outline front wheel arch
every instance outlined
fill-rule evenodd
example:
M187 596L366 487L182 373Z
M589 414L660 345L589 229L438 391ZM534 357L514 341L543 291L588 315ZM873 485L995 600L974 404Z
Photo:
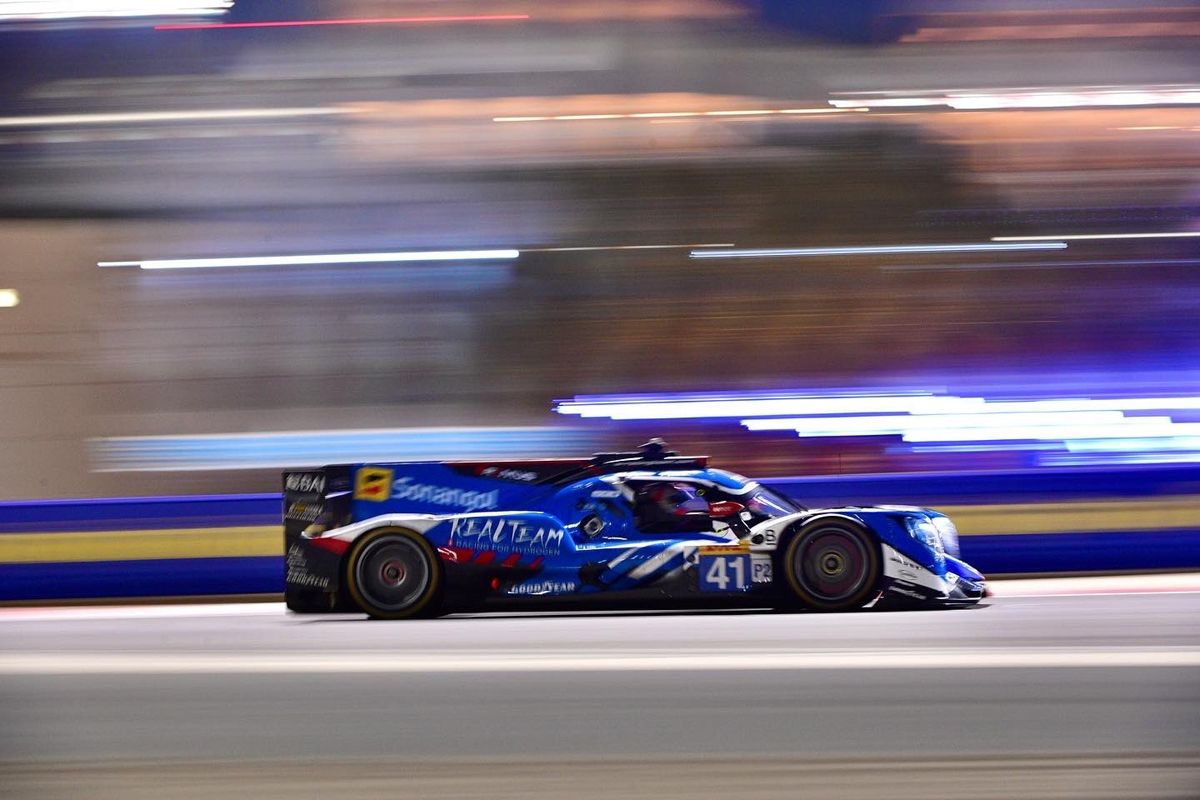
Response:
M882 551L878 539L862 522L837 514L809 520L793 528L782 540L776 552L774 571L783 578L779 581L778 602L782 607L824 612L850 611L861 608L877 595L882 584L883 568ZM822 551L847 563L846 581L850 584L844 591L839 591L837 564L818 578L812 572L823 572L813 560L819 558ZM827 542L814 553L811 548L816 540L827 537ZM862 561L852 570L856 557Z

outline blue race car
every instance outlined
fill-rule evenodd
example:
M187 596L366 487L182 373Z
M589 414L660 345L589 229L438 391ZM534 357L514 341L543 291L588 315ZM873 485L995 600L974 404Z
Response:
M954 523L935 510L898 506L808 509L754 481L707 465L707 458L678 456L656 440L633 452L598 454L589 459L512 462L435 462L341 465L283 474L287 607L296 612L362 611L373 617L395 619L498 608L625 608L731 606L791 608L833 612L885 605L934 606L975 604L987 594L983 575L959 559Z

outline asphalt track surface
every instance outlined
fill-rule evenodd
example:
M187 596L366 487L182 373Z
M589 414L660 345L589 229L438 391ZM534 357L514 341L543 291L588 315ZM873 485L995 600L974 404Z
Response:
M1198 798L1200 791L1200 598L1196 580L1168 579L1149 594L1122 584L1053 583L1054 590L1011 588L984 608L821 616L771 613L488 615L402 623L286 615L277 604L113 609L11 609L0 612L0 797L258 797L741 797Z

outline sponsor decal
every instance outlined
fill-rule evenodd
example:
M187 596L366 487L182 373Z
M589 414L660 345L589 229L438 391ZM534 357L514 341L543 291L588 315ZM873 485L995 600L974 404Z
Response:
M288 550L286 556L286 583L305 588L328 590L330 583L330 578L309 573L307 561L301 549L296 545L291 545Z
M751 559L751 567L752 583L773 583L773 560L769 555L752 554Z
M889 556L889 562L911 569L920 569L921 567L916 563L910 560L897 552L893 551Z
M317 522L323 511L323 504L306 501L298 501L290 504L285 513L285 518L290 519L308 522Z
M890 592L901 595L920 600L926 600L926 595L920 593L906 588L893 585L890 589Z
M699 559L698 574L698 587L700 591L712 591L723 592L748 590L752 583L752 568L751 561L746 551L735 548L700 548L700 551L721 549L726 553L718 555L705 554Z
M766 530L768 531L753 534L750 539L750 542L755 545L761 545L767 547L776 547L778 544L778 534L773 530Z
M494 509L499 505L499 490L483 492L430 484L412 483L411 475L395 479L391 486L391 498L395 500L404 500L465 509L469 511L482 511ZM386 470L389 478L392 470Z
M698 552L701 556L718 555L736 555L747 554L750 552L749 545L744 543L739 544L702 546L698 547Z
M597 499L615 499L621 497L621 492L618 490L595 490L591 492L591 497Z
M557 526L532 524L527 520L492 517L468 517L451 520L450 542L455 546L478 549L508 549L525 554L550 555L560 551L565 531Z
M490 466L483 469L480 473L482 476L514 481L531 482L536 481L538 476L535 472L510 468L503 468Z
M506 590L506 594L515 595L534 595L567 593L577 591L579 587L578 582L566 580L539 580L515 585Z
M288 491L323 494L325 489L325 475L321 473L288 473L285 480L285 489Z
M367 500L381 502L388 499L394 473L392 469L376 467L362 467L357 472L355 484L354 499Z

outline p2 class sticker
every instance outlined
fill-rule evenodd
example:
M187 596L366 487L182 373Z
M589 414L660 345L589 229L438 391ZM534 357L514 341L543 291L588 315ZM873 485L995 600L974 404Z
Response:
M755 554L751 556L751 573L752 583L757 584L769 584L773 582L773 562L771 557L768 555Z

